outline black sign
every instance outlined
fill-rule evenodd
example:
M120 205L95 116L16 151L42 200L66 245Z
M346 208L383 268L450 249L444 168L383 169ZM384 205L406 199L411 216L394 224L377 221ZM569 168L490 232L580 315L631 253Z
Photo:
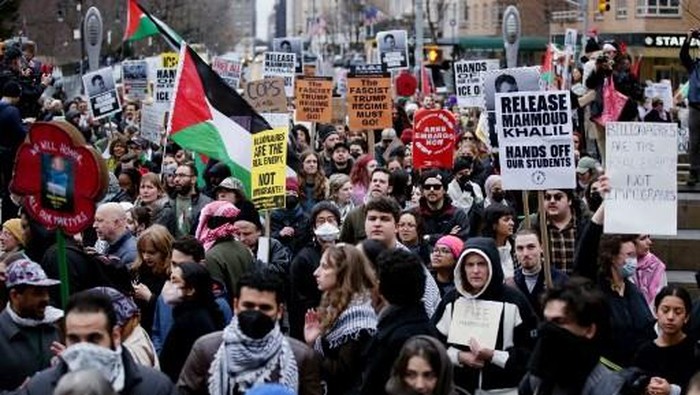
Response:
M375 76L380 75L384 77L389 77L390 75L387 71L386 64L382 63L383 64L374 64L354 65L350 66L349 77L355 77L372 75Z
M667 48L680 48L684 43L687 38L687 35L677 34L647 34L644 38L644 44L646 47ZM696 39L692 39L691 46L700 46L700 40Z

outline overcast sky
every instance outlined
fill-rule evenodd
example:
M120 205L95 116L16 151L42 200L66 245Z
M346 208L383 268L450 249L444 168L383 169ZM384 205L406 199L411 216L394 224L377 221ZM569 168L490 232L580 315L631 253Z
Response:
M263 40L267 39L268 29L268 24L267 19L272 11L276 0L257 0L257 7L256 14L257 18L256 23L256 37Z

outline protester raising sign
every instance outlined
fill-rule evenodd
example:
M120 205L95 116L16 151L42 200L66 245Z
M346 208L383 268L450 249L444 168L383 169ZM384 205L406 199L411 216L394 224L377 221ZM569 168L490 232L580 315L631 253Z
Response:
M87 93L93 118L98 119L104 118L121 111L121 106L119 96L117 92L110 66L96 71L86 74L82 76L84 88Z
M608 122L606 127L606 173L610 179L611 190L606 199L604 229L605 233L676 235L677 231L677 135L677 125L669 123L616 123Z
M125 96L134 100L144 100L149 96L148 77L148 64L146 60L134 60L132 61L126 61L122 62L122 76Z
M230 56L225 57L215 57L212 62L212 68L228 85L234 89L238 89L239 87L242 67L242 62L238 57Z
M374 129L380 129L392 127L392 111L391 82L389 73L382 70L382 65L374 64L354 67L348 79L348 87L347 104L349 119L349 126L351 130Z
M285 207L285 182L288 126L284 126L253 134L253 155L251 172L252 190L252 201L259 210L267 210Z
M570 97L568 91L554 92L524 92L496 93L495 127L499 144L499 158L504 189L519 190L574 189L576 185L574 152L572 130Z
M325 123L329 123L332 118L332 92L333 84L332 77L322 77L300 76L296 82L296 121L303 121Z
M413 148L413 161L415 169L432 168L436 168L451 169L453 164L453 158L455 139L455 127L456 121L454 115L450 112L446 110L419 110L415 115L414 121Z
M271 77L260 80L249 82L243 91L242 95L255 110L259 112L278 113L287 112L287 99L284 90L284 79L280 77Z
M287 97L294 97L295 82L295 68L296 56L294 53L274 52L265 52L263 64L263 78L274 77L280 77L284 78L285 93Z
M499 69L499 60L493 60L467 61L459 61L454 63L455 89L457 95L458 105L461 107L482 107L484 103L484 96L482 90L481 74L485 71Z
M404 30L392 30L394 31L379 32L376 37L376 40L380 56L380 60L387 70L393 70L406 69L409 67L408 58L407 32Z

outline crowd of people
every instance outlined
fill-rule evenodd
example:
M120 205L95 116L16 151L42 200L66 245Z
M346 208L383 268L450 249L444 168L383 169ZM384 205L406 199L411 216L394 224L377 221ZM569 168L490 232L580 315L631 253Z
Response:
M497 157L475 111L459 109L453 99L434 95L395 101L392 128L382 129L377 142L343 124L319 124L312 130L300 123L290 126L290 146L300 165L285 184L285 207L271 211L268 224L228 166L210 159L205 168L195 165L193 154L164 139L159 144L140 137L139 102L126 100L121 113L105 122L92 119L85 99L69 100L43 90L53 82L34 58L32 45L4 47L0 109L2 185L1 273L3 306L0 321L0 394L330 394L448 395L463 394L700 394L696 340L700 332L700 310L686 289L667 283L664 262L652 252L650 235L603 234L604 196L611 188L601 167L604 157L602 138L580 118L576 126L577 189L545 191L543 234L536 213L527 219L523 194L503 188ZM66 248L70 299L62 304L56 235L30 218L9 190L14 154L26 135L26 119L69 121L103 154L110 174L107 195L98 203L93 226L68 239ZM412 119L417 112L439 108L453 110L459 121L452 169L415 169L412 160ZM612 43L589 49L590 62L574 75L573 96L600 89L607 75L633 99L639 90L618 47ZM653 99L651 111L642 117L636 107L625 120L672 121ZM689 98L700 92L699 81L691 80ZM593 117L602 103L587 110ZM599 144L586 146L587 135Z

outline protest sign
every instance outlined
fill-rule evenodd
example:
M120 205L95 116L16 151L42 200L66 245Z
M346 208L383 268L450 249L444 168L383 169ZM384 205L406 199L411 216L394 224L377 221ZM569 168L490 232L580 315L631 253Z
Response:
M608 122L606 126L606 174L609 178L611 190L605 198L605 212L604 229L605 233L674 235L677 231L677 125L670 123L644 123L630 122L618 123Z
M282 37L280 38L273 38L273 51L280 53L291 53L295 54L295 63L294 74L303 74L303 45L301 37Z
M351 70L348 80L347 109L350 129L354 130L371 129L380 129L392 127L392 112L393 104L391 90L391 80L388 72L383 71L383 66L379 64L368 64L370 65L354 66Z
M496 94L495 127L499 144L499 157L503 187L508 190L574 189L576 185L572 122L571 117L571 105L568 91L554 91L550 92L516 92Z
M504 307L509 305L500 302L490 301L480 301L476 303L465 298L459 298L455 302L447 340L451 344L458 344L466 346L470 346L471 339L475 339L481 347L488 349L494 349L500 332L500 323L501 317ZM517 316L517 309L509 308L506 313Z
M271 77L260 80L249 82L243 91L242 95L255 110L259 112L267 112L272 113L287 112L287 99L285 93L284 79L280 77Z
M242 66L242 61L237 57L228 56L224 57L215 57L212 62L212 68L229 86L235 90L239 89Z
M500 64L499 60L489 59L490 60L470 61L459 61L454 63L455 90L459 107L481 107L484 103L484 96L481 90L482 83L481 80L481 74L486 71L498 69Z
M673 91L671 81L667 80L662 80L661 82L648 84L645 90L645 97L651 99L658 97L662 99L664 104L664 111L670 111L674 107L673 102Z
M161 65L156 70L155 97L155 102L166 105L164 107L169 107L173 92L174 87L179 55L175 53L163 53L161 56Z
M340 97L334 97L332 100L332 116L331 123L336 124L341 124L345 125L346 123L347 111L346 102L344 98Z
M117 92L113 77L111 68L107 67L96 71L84 74L82 78L84 89L88 96L91 111L94 119L99 119L104 118L121 111L121 105L119 96Z
M122 77L125 96L131 99L138 100L144 100L149 96L148 75L148 64L146 60L122 61Z
M393 31L379 32L376 36L376 40L379 51L380 61L385 67L388 70L409 69L408 56L407 32L404 30L391 30Z
M145 103L142 104L140 112L140 136L156 144L161 144L160 140L164 130L168 116L167 117L168 110L164 111L163 106L156 103Z
M414 120L413 149L413 160L414 168L418 169L429 168L436 168L451 169L453 165L453 159L455 139L455 129L456 121L454 115L450 112L446 110L421 110L416 112Z
M337 69L335 72L334 82L335 80L336 90L337 94L342 97L345 97L347 93L347 85L348 71L345 69Z
M271 52L264 52L263 71L263 79L271 77L280 77L284 78L285 93L287 97L294 97L295 81L295 67L296 55L293 53Z
M283 208L285 204L285 185L288 126L282 126L267 131L259 132L253 135L253 155L251 172L252 194L252 201L259 210L269 210L277 208Z
M321 77L299 76L296 82L296 117L297 121L303 121L323 123L330 123L332 116L332 90L333 84L332 77Z
M677 140L678 148L678 154L687 154L689 146L689 131L688 127L678 127L678 136Z

